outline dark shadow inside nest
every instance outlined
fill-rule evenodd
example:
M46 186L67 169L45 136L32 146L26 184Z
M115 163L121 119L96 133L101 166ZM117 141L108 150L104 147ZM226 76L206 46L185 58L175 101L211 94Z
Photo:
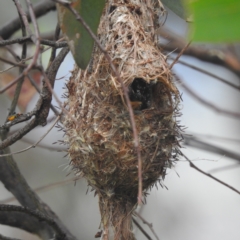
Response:
M152 85L147 83L144 79L140 78L135 78L132 83L129 87L129 96L131 103L132 101L133 108L134 108L137 110L143 110L149 108L151 105L152 86ZM138 109L135 108L137 108L138 105Z
M131 103L132 106L134 110L139 110L141 111L153 107L157 109L172 111L172 105L171 94L169 94L167 89L164 85L163 83L152 81L149 83L145 80L142 78L137 78L139 77L135 78L131 84L128 89L129 91L129 96Z

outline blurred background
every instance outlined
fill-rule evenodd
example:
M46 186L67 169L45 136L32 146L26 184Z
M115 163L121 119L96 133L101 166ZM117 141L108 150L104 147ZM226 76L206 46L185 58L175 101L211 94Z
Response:
M182 159L169 171L164 182L166 188L160 186L151 190L147 200L147 204L136 210L152 225L160 240L240 240L239 226L240 222L240 196L235 192L202 174L189 166L189 163ZM79 239L91 240L98 231L100 220L97 197L90 190L87 194L87 182L83 179L76 181L70 180L74 177L68 165L69 161L60 150L64 150L63 146L54 143L63 138L63 133L59 132L57 128L53 128L46 138L35 148L13 156L21 171L30 186L34 189L41 188L37 192L42 200L47 203L74 235ZM185 133L195 137L206 143L225 149L240 155L240 123L239 118L230 117L215 111L202 104L194 98L178 82L178 87L182 95L181 111L182 115L179 119L182 125L186 127ZM234 89L214 78L178 63L173 66L174 73L189 87L205 100L221 108L240 113L240 99L239 90ZM225 155L192 147L186 143L182 149L183 153L201 169L212 174L226 183L240 190L240 159L232 159ZM181 60L223 78L240 87L240 78L231 71L215 64L204 62L190 56L182 56ZM36 142L50 127L54 115L51 111L48 126L36 128L11 147L12 152L21 150ZM70 75L70 71L74 64L71 54L68 54L58 73L54 90L60 98L64 92L63 88ZM185 39L188 32L188 24L169 10L168 16L164 28ZM0 26L18 15L13 2L8 0L0 0ZM57 12L51 12L38 20L41 33L54 30L57 22ZM0 226L0 233L6 236L24 239L39 239L23 231L5 226ZM11 102L7 94L1 94L0 99L0 125L4 124ZM0 203L13 196L0 182ZM38 98L36 93L25 107L25 112L33 109ZM143 240L147 238L134 226L137 240ZM46 66L50 55L49 51L43 54L43 65ZM139 220L139 222L152 238L156 239L148 227ZM19 204L15 200L9 199L8 204ZM7 76L0 74L0 81L4 80ZM212 46L205 47L217 49L223 46ZM12 131L20 128L23 124L15 126ZM175 57L178 55L171 52L170 57ZM160 38L160 42L167 43L167 41ZM8 66L2 65L1 71ZM52 104L57 106L55 99Z

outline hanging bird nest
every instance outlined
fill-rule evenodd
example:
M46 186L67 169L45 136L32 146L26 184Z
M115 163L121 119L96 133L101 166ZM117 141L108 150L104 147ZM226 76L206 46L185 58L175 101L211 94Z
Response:
M76 66L67 85L68 90L66 103L68 112L63 123L65 127L65 141L69 147L68 151L73 169L78 174L87 179L88 184L98 193L102 227L104 228L102 239L108 239L108 227L113 227L115 240L130 240L134 238L131 228L131 220L133 211L136 207L138 190L138 159L134 146L133 133L127 106L121 86L103 53L96 46L92 61L85 72ZM98 30L98 36L99 40L110 56L124 84L128 89L129 95L134 112L134 116L139 139L142 165L143 186L144 194L156 181L160 181L165 178L167 168L171 168L172 164L176 161L179 153L178 144L180 133L176 118L178 113L179 93L172 80L172 75L166 62L166 58L157 46L157 38L156 31L158 27L158 17L162 9L159 1L131 0L109 0L104 10Z

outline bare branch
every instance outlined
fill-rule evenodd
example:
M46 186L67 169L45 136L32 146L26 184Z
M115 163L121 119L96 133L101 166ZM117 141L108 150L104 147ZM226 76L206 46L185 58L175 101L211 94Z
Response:
M66 185L72 183L77 180L77 177L72 177L74 178L70 178L70 179L57 182L46 185L33 189L34 192L39 192L37 193L41 192L48 191L52 189L55 189L57 187ZM6 204L15 200L17 199L15 197L11 197L0 201L0 204Z
M59 227L63 231L66 233L67 239L76 240L76 238L70 234L70 233L62 223L59 219L46 204L41 201L34 191L31 190L23 176L21 174L15 162L11 156L5 157L0 157L0 179L8 190L12 192L13 194L22 205L27 207L31 209L37 209L43 213L51 217L54 221ZM38 224L35 226L39 227L37 234L38 233L44 236L43 240L44 239L49 239L53 237L50 230L47 225ZM11 218L12 220L16 220L18 224L25 222L21 220L26 218L22 216L18 218ZM5 149L4 151L0 151L2 153L8 153L10 149ZM30 222L26 222L27 226L31 226L32 221L28 221ZM3 217L4 221L6 221L6 217ZM7 216L10 216L8 212ZM1 216L1 210L0 213Z
M11 205L0 205L0 213L5 216L5 219L1 217L1 224L6 224L6 220L10 221L7 221L7 225L13 224L16 226L14 227L19 227L23 228L29 232L39 234L40 229L39 228L42 223L46 223L44 225L47 225L52 228L56 235L55 234L55 239L61 240L68 239L65 233L58 225L53 219L37 210L33 210L26 207L17 206ZM12 215L15 215L15 217L20 215L23 217L20 219L24 219L24 221L18 221L16 222L15 218L14 220ZM40 226L35 226L38 228L33 230L31 227L32 225L32 221L37 222ZM26 215L31 218L31 222L29 218L28 217L28 222L26 219Z
M30 74L28 74L28 78L33 86L40 95L41 93L41 92L38 86L35 82L33 78L32 78ZM56 116L60 115L59 114L58 110L51 104L50 107L52 111L53 111Z
M153 227L152 223L147 222L140 214L135 211L134 214L135 215L142 220L143 223L147 225L156 238L158 240L160 240L156 233L155 232L153 228Z
M17 67L25 67L23 68L27 67L27 65L20 62L15 62L11 60L1 57L0 56L0 61L4 62L8 64L10 64Z
M38 145L39 149L40 148L51 151L60 152L65 152L67 151L67 147L59 146L53 146L48 144L40 143ZM25 137L24 137L19 141L21 141L28 144L33 144L33 141L32 140Z
M61 29L60 28L59 24L58 23L55 29L54 40L57 41L59 37ZM57 51L56 47L52 47L52 50L51 55L49 61L49 65L52 63L56 56L56 49Z
M0 234L0 239L3 240L21 240L19 239L6 237Z
M239 91L240 90L240 86L234 84L214 74L205 70L200 68L193 65L180 60L178 60L178 64L179 63L186 66L199 72L203 73L216 79L233 88ZM168 57L168 59L173 59L175 58Z
M133 217L133 221L134 223L143 234L148 240L152 240L152 239L148 234L141 226Z
M186 45L183 49L182 49L174 60L169 67L169 69L173 69L172 68L174 65L175 64L177 63L179 59L184 53L189 46L190 46L191 42L191 41L187 44Z
M22 79L22 78L24 75L24 73L21 74L8 84L4 87L0 89L0 94L4 93L4 92L15 84L21 79Z
M27 37L23 37L10 40L0 40L0 47L3 46L5 46L15 44L17 43L20 44L27 42L28 42L32 43L31 36L25 36ZM43 45L45 45L58 48L67 47L68 45L66 41L58 42L53 41L46 39L42 39L41 37L40 42Z
M21 79L24 74L28 74L28 71L24 72L17 77L8 84L2 88L0 90L0 94L4 93L4 92L15 84L20 80L18 79ZM2 60L10 64L12 64L18 66L23 66L27 67L27 65L23 65L12 62L12 61L0 58L0 60ZM32 69L39 69L41 72L42 68L43 67L38 66L32 66ZM26 60L32 59L34 57L27 57L29 58L25 59ZM42 52L49 50L51 48L47 48ZM60 41L55 44L61 43L59 42L63 39L59 39L59 40ZM8 70L9 69L3 71L3 72Z
M22 153L32 148L35 148L46 136L52 129L58 121L60 118L60 114L55 120L51 127L49 128L45 134L41 137L40 138L37 142L26 148L19 151L10 153L9 154L5 154L1 155L0 153L0 157L4 157L17 154Z
M11 227L15 227L26 231L30 233L37 234L40 238L44 240L51 239L54 235L54 233L51 227L49 226L44 222L39 221L38 219L32 216L27 215L26 213L17 212L1 211L0 209L0 224L2 225L6 225ZM1 206L6 206L4 205L0 205ZM2 239L1 237L0 235L0 239Z
M15 162L11 155L6 157L0 157L0 179L8 190L12 192L13 194L22 205L27 207L31 209L37 209L54 219L54 224L56 224L59 229L63 232L67 239L75 240L76 238L70 234L70 233L48 206L41 201L34 191L32 191L23 177L20 172ZM38 231L34 232L44 239L49 239L53 237L52 230L48 227L49 223L44 225L43 224L36 224ZM26 216L22 216L18 218L14 215L11 219L17 222L17 224L21 224L25 222L27 227L30 227L34 220L28 222ZM9 212L3 216L4 222L6 222L7 217L12 215ZM0 151L2 154L9 153L9 149L7 148ZM27 221L22 221L23 217ZM0 210L0 216L2 214ZM63 238L58 238L61 239Z
M235 73L239 78L240 76L240 62L238 58L232 53L228 51L225 51L221 49L217 49L214 45L210 48L199 45L194 44L190 46L189 47L189 48L184 51L184 55L187 55L192 56L199 59L200 60L211 63L226 67L227 68L231 71ZM180 36L173 33L163 28L159 28L159 34L163 37L170 41L166 44L160 42L159 46L160 45L164 50L171 52L173 51L177 52L181 52L181 51L187 43L185 39L184 39Z
M187 158L186 155L183 154L183 157L189 162L190 166L191 167L198 171L206 176L207 176L218 182L223 185L237 193L240 194L240 191L231 186L215 177L208 173L207 173L200 169Z
M26 42L31 41L31 36L27 36L23 37L20 37L15 39L7 40L0 40L0 47L14 44L18 43L21 44Z
M231 117L238 118L240 117L240 113L234 112L220 108L212 103L211 103L203 98L201 97L195 92L184 83L183 80L178 77L175 78L179 81L179 82L182 88L183 88L195 99L204 105L217 112L225 115Z
M12 86L21 79L28 74L28 73L36 63L39 55L40 53L40 37L37 23L32 9L30 4L29 8L30 10L31 20L32 20L35 31L35 35L32 35L31 39L36 45L36 47L34 55L31 62L30 63L19 76L7 85L0 90L0 93L2 93ZM14 0L15 3L17 7L19 13L25 26L29 33L30 34L32 34L27 18L18 0Z
M50 46L56 48L68 47L68 45L66 41L57 42L45 39L41 39L40 41L42 45L45 45Z
M218 136L210 134L203 134L196 132L188 132L185 134L194 136L198 138L200 138L209 139L221 141L227 141L235 143L240 143L240 139L238 138L234 138L228 137Z
M14 143L25 135L34 128L39 125L43 125L47 122L46 121L49 111L52 98L52 96L51 92L46 84L47 83L43 83L43 87L41 95L38 101L34 110L35 118L29 123L24 127L17 132L0 143L0 149L3 149L10 145ZM49 66L48 71L46 75L52 87L54 86L54 83L57 72L62 62L69 51L69 49L67 48L63 48L51 65Z
M15 32L21 28L20 19L17 17L15 18L0 28L0 35L3 39L7 39L11 37ZM44 0L40 1L33 7L36 18L40 17L51 11L56 9L55 3L52 2L48 0ZM30 15L31 14L27 13L27 17L28 21L31 21Z
M19 15L21 20L21 26L23 25L27 31L30 36L32 37L33 34L31 28L30 28L26 13L24 11L19 0L13 0L15 4Z
M15 111L18 101L22 87L24 81L24 77L22 77L18 82L16 88L14 96L9 112L8 116L12 115ZM26 35L26 29L24 23L24 19L22 15L18 11L21 22L22 34L23 37L27 36ZM22 47L22 51L21 60L25 59L27 54L27 46L25 42ZM23 73L24 67L19 67L19 74ZM16 0L14 0L14 1L17 7ZM7 117L6 121L6 123L8 119ZM25 63L24 61L23 64Z
M238 164L232 164L227 166L215 168L211 170L208 171L209 175L210 174L216 173L228 170L235 169L239 167L240 167L240 163L236 163Z
M240 162L240 155L230 151L223 148L218 147L209 143L207 143L204 141L202 141L197 138L196 137L185 134L183 136L183 143L184 145L196 148L215 153L221 155L231 158Z
M39 209L43 212L47 212L44 207L44 205L41 205L40 199L38 197L35 193L31 190L26 181L21 174L15 162L12 157L13 156L10 156L6 157L1 157L0 160L0 179L4 185L6 189L8 189L18 200L23 206L27 206L32 209ZM40 232L47 234L47 236L52 237L51 230L47 226L43 228ZM0 216L2 216L2 222L0 223L4 224L5 221L8 224L6 215L11 216L7 214L1 215L1 210L0 212ZM8 148L3 151L0 151L2 153L9 153L9 149ZM21 224L22 220L21 221L17 221L18 218L14 218L18 223L16 224Z

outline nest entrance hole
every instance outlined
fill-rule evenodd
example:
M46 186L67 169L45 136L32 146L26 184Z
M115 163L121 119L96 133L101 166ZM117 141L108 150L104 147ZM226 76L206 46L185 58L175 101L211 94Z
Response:
M133 107L133 109L139 110L143 110L149 108L151 105L152 88L152 84L147 83L143 78L135 78L132 83L129 87L129 97Z

